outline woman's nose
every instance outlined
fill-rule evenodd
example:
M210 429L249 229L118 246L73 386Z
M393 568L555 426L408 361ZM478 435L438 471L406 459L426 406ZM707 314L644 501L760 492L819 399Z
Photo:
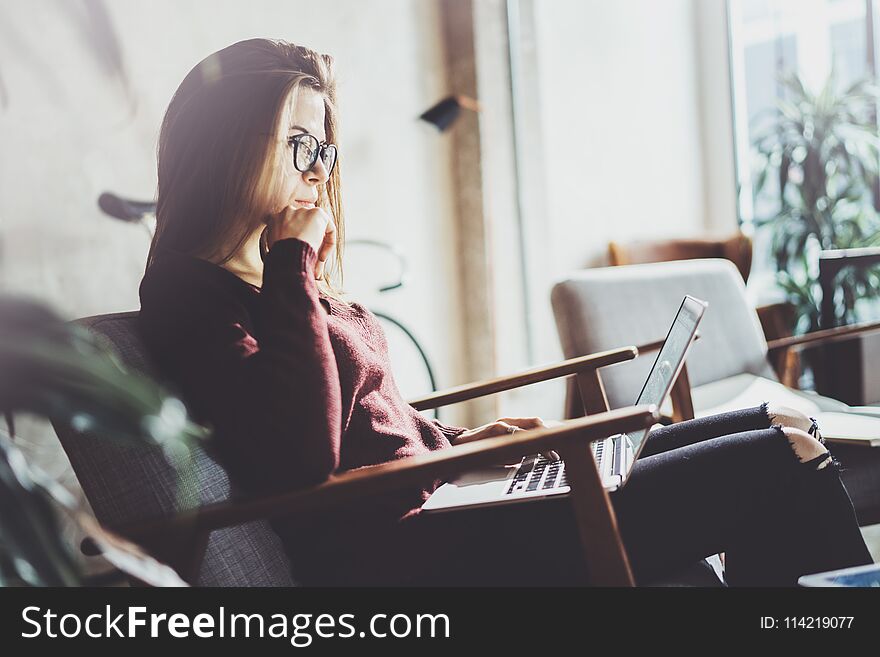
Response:
M309 184L322 184L327 182L329 176L321 158L318 158L314 166L303 174L304 177Z

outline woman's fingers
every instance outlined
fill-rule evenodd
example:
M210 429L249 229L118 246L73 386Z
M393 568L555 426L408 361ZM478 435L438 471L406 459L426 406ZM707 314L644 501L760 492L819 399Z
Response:
M507 417L498 419L497 423L507 427L506 431L513 433L518 430L526 430L560 425L562 422L554 421L544 421L539 417ZM554 461L560 460L560 456L556 451L551 449L542 453L543 456L549 460Z
M319 261L326 261L332 250L336 245L336 228L334 218L328 213L326 213L327 219L323 240L317 254Z
M510 435L520 431L545 427L560 426L562 422L551 420L545 421L538 417L506 417L463 433L455 440L455 444L460 444L497 436ZM559 454L554 450L548 450L542 454L550 460L559 460Z
M317 252L317 260L315 272L316 280L322 277L325 263L336 244L336 227L333 217L327 212L328 220L325 229L323 240L320 247Z
M336 227L333 218L327 211L320 207L296 207L288 205L275 213L268 215L264 218L267 228L265 240L267 249L271 249L275 242L289 238L297 238L306 242L314 249L320 262L326 261L331 251L336 245Z
M515 431L520 427L518 427L501 420L495 422L488 425L491 436L501 435L513 433Z
M502 417L498 421L524 429L533 429L548 426L540 417Z
M456 440L456 444L470 442L487 438L510 434L518 428L501 421L496 421L462 433Z

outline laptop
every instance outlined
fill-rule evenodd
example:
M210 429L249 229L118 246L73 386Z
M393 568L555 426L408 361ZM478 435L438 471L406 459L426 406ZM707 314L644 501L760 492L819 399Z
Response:
M798 580L798 584L803 587L861 587L880 588L880 564L868 564L870 565L859 566L821 573L801 576Z
M424 512L434 512L478 506L537 500L569 492L564 461L551 459L539 454L525 456L518 464L503 465L471 471L439 487L421 507ZM660 408L680 372L701 320L707 306L705 302L688 295L684 298L649 374L634 405L655 405ZM591 443L592 449L604 487L611 492L626 484L634 463L645 444L648 432L648 428L630 433L616 435Z

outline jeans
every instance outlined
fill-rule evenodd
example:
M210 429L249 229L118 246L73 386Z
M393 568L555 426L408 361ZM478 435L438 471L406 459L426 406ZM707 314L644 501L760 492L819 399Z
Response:
M636 582L643 584L677 571L715 553L725 552L725 582L732 586L794 586L801 575L873 562L860 533L851 500L840 479L837 461L817 470L824 457L801 463L780 426L771 426L765 406L692 420L653 430L625 485L610 495ZM556 496L542 500L432 514L419 514L401 521L395 541L392 572L373 571L377 579L400 585L579 585L589 581L568 496Z

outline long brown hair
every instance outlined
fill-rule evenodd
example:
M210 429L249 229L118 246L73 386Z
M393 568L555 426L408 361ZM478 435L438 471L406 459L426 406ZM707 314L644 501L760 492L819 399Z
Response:
M147 259L147 269L164 250L207 258L219 264L227 262L263 222L263 218L271 211L270 201L284 149L287 126L282 124L300 88L309 88L321 94L324 100L326 141L339 144L333 59L305 47L278 40L250 39L227 47L205 58L189 72L175 93L164 116L159 139L158 158L157 226ZM345 232L341 198L340 165L338 161L317 202L333 215L337 230L336 262L328 261L318 287L326 294L342 301L342 292L329 280L338 276L341 286L343 249Z

